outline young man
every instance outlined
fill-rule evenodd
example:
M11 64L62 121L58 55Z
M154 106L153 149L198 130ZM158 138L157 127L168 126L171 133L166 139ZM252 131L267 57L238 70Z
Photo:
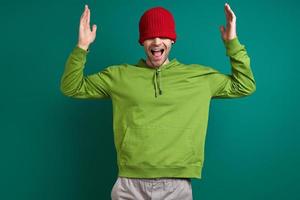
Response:
M85 77L83 71L89 46L95 40L97 28L95 24L90 31L90 9L86 6L80 20L79 35L78 43L69 56L65 66L65 70L61 80L61 90L65 95L76 98L111 98L113 107L113 119L114 141L117 154L118 178L111 191L111 196L113 200L133 199L131 200L157 199L192 200L191 178L201 178L201 173L204 161L204 148L210 101L213 98L235 98L250 95L256 90L256 84L250 66L250 60L244 46L240 44L236 34L236 18L229 5L225 3L226 28L221 25L220 29L223 41L232 66L232 75L223 74L211 67L195 64L186 65L175 59L170 61L168 57L172 46L176 41L175 22L172 14L163 7L155 7L148 10L142 15L139 24L139 30L140 34L139 43L144 46L146 59L140 59L137 64L112 65L97 73Z

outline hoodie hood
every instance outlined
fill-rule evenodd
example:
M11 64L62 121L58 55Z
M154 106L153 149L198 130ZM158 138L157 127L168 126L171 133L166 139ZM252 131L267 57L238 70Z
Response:
M153 70L153 81L155 92L155 97L158 97L158 95L162 95L162 75L164 70L167 70L172 68L175 66L181 64L177 61L178 60L174 58L166 64L162 65L158 67L151 67L147 65L145 60L144 59L140 59L138 62L137 67L146 68Z

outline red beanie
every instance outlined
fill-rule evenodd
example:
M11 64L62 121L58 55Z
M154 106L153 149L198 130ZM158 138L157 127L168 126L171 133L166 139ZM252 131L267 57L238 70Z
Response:
M144 41L144 40L157 37L161 37L168 38L174 41L175 42L176 40L175 23L173 15L167 10L165 8L161 7L155 7L146 11L142 16L139 23L139 31L140 35L139 42L142 46Z

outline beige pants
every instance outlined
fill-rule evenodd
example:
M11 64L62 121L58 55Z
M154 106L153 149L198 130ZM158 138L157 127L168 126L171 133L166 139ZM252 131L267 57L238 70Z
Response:
M192 192L191 179L187 178L136 178L118 177L112 188L111 195L112 200L193 200Z

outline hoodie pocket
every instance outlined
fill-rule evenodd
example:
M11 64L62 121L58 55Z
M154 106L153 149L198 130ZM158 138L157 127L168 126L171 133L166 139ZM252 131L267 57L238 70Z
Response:
M161 127L153 126L151 127L127 127L122 145L121 146L120 156L121 160L121 164L130 165L141 165L151 167L170 167L183 166L194 163L195 159L195 155L192 137L192 129L183 127Z

